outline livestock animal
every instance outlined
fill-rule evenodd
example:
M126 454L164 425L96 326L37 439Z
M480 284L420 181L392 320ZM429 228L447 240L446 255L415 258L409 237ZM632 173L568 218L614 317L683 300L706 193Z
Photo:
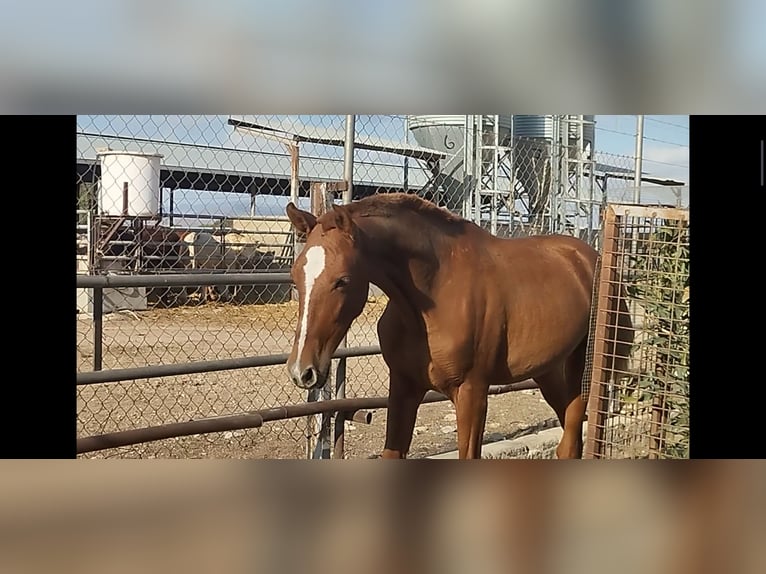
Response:
M261 243L254 239L254 235L249 233L230 232L225 234L223 238L224 252L224 265L229 269L246 270L251 271L257 269L265 253L259 249Z
M554 235L506 239L495 237L478 226L410 193L372 196L345 206L336 206L319 218L288 203L286 213L297 232L306 236L305 246L290 270L300 298L294 341L286 366L294 385L307 390L325 385L334 352L365 305L370 282L380 288L390 298L377 326L382 355L389 369L388 419L382 458L407 458L417 413L426 392L432 388L448 396L456 410L459 459L480 459L487 412L489 386L534 379L564 430L556 452L558 458L581 458L583 449L582 430L587 401L581 396L581 381L585 363L597 252L578 238ZM607 355L607 368L623 369L633 339L625 298L619 298L619 329L608 339L615 342Z
M169 269L176 270L185 268L185 261L188 257L188 247L183 243L181 232L167 227L157 225L150 227L142 227L139 234L139 240L143 246L143 253L146 258L146 269Z
M186 244L189 255L188 267L193 270L207 270L211 271L222 269L223 251L223 246L213 234L203 231L188 231L182 235L182 241ZM194 289L190 295L193 298L199 298L202 302L215 301L225 294L225 290L216 286L205 286L200 289Z
M213 233L202 231L191 231L183 234L183 241L187 247L189 254L189 267L194 270L227 271L252 271L258 268L265 254L258 249L258 243L254 243L248 234L234 233L224 234L221 241ZM230 300L236 295L237 286L205 286L201 295L202 301L223 299Z

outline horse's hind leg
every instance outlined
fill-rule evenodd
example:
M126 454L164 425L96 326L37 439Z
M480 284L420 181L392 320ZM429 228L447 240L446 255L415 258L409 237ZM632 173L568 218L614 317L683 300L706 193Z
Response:
M564 387L565 409L564 435L557 451L558 458L581 458L583 450L583 439L582 434L587 405L587 401L582 398L582 379L585 366L587 346L587 337L566 360L564 371L565 383Z
M545 399L556 413L563 429L563 435L556 452L557 458L564 459L581 458L583 449L582 430L587 404L581 397L581 383L585 360L586 344L584 340L567 359L563 366L541 376L535 378Z
M534 378L540 389L542 396L548 404L555 412L562 428L564 427L565 419L565 409L563 387L564 375L562 366L554 372L549 372Z

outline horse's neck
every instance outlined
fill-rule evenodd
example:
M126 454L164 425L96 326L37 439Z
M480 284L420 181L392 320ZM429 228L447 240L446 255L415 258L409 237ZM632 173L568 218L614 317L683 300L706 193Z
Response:
M360 225L365 235L364 254L370 281L384 291L388 297L403 306L411 307L420 312L427 310L432 305L430 295L433 278L445 262L438 251L443 248L444 240L436 240L428 228L429 223L419 223L403 220L371 218Z

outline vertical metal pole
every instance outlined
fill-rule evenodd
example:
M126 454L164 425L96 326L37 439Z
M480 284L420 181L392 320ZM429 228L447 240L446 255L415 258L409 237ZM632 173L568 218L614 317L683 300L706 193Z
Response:
M96 267L96 250L94 246L94 242L97 237L99 237L99 229L95 226L100 225L100 219L97 213L94 217L92 212L88 212L88 219L88 272L92 274Z
M549 213L549 222L548 229L549 233L557 233L557 224L558 196L560 185L560 175L561 160L560 156L561 144L561 137L560 120L558 115L554 115L552 119L552 130L551 153L551 182L550 189L548 193Z
M471 126L472 122L471 120L472 116L466 115L464 120L463 139L463 179L461 188L463 196L463 217L468 220L471 220L473 216L473 193L470 187L470 183L472 179L473 167L474 160L471 133L472 134Z
M334 432L332 456L333 459L343 459L345 454L345 418L344 413L337 411L334 426ZM335 387L335 397L339 399L347 397L345 391L347 371L347 358L340 358L338 362L336 370ZM346 346L345 337L341 344L342 348Z
M344 159L344 179L346 183L346 188L343 194L342 199L343 204L348 204L352 202L353 196L353 180L354 160L355 138L355 115L347 115L345 122Z
M576 235L582 239L587 237L586 202L587 196L587 190L582 189L585 184L584 179L584 125L585 117L579 114L576 121L577 131L577 154L576 173L574 195L576 199Z
M297 207L298 203L300 181L299 174L299 148L297 143L293 143L288 146L291 158L291 176L290 201L294 203Z
M561 134L561 149L560 187L558 196L557 225L558 233L566 233L567 229L567 216L566 218L567 197L570 186L570 175L569 154L570 150L569 133L570 126L569 115L562 115L560 124Z
M299 190L300 183L299 176L299 148L297 143L293 143L287 145L291 160L290 198L290 200L294 205L298 206ZM292 263L297 259L302 249L303 244L298 241L298 234L293 230ZM291 298L294 302L298 300L297 291L294 286L291 289Z
M570 126L569 119L569 115L562 115L560 122L561 152L560 159L561 163L560 172L560 189L557 198L557 229L559 233L566 233L567 229L567 219L566 217L567 201L570 190L569 142L569 130Z
M308 438L307 443L307 457L313 459L329 459L331 448L330 440L331 412L307 417ZM317 218L331 209L332 199L326 183L311 183L311 211ZM314 402L332 399L330 384L328 380L325 385L321 388L308 391L307 402ZM317 441L313 441L315 432L317 436Z
M342 196L342 203L346 205L351 203L353 199L354 144L355 140L355 115L347 115L345 123L344 158L344 179L346 186ZM345 419L343 413L338 412L335 419L334 430L334 444L332 457L336 459L343 459L345 446ZM347 358L342 358L337 361L335 384L335 399L341 399L346 398ZM345 348L348 344L345 336L338 347ZM405 163L405 174L407 168Z
M633 202L640 205L641 199L641 187L643 155L643 137L644 115L637 115L636 136L635 164L634 185L634 193ZM633 225L631 233L631 244L629 249L627 250L633 257L637 256L639 249L639 224ZM634 298L630 298L628 306L632 318L636 318L638 311L638 303Z
M595 141L591 141L590 144L589 156L587 158L589 169L588 187L589 191L589 232L593 246L597 247L598 243L597 234L598 219L597 218L598 210L594 205L594 191L596 184L595 171ZM593 132L595 135L595 116L592 122L594 128ZM600 200L599 204L603 203ZM583 133L585 132L584 128Z
M93 292L93 312L94 334L94 371L102 371L103 334L103 289L100 287L94 287Z
M169 192L169 226L172 227L174 223L174 189L170 187Z
M473 142L473 150L474 156L472 181L474 196L474 224L481 226L481 221L482 199L481 194L483 159L483 115L473 115L471 123L471 138Z
M492 185L493 189L491 199L491 233L496 236L497 233L499 213L498 190L498 176L499 164L498 159L500 141L499 130L500 115L494 115L493 138L493 166Z
M129 185L127 181L123 183L122 206L122 216L128 216L129 192Z
M405 155L403 162L404 169L403 174L403 191L408 194L409 157ZM405 144L409 143L409 120L407 115L405 115L404 120L404 126Z
M508 208L510 213L508 234L511 238L514 233L514 229L516 205L515 172L515 147L516 143L515 132L515 115L510 115L510 125L509 148L508 154L510 177L510 192Z
M636 151L634 185L634 204L640 204L642 165L643 145L643 137L644 115L637 115L636 144Z

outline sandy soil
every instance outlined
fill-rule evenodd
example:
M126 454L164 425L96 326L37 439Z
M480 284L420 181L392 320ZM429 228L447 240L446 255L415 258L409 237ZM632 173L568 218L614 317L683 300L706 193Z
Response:
M267 305L231 305L221 304L109 314L105 317L103 329L103 369L111 369L282 353L289 351L298 307L293 303ZM283 365L85 386L78 387L78 436L84 436L305 402L305 393L294 387L286 377ZM146 458L305 458L309 424L306 418L266 423L263 428L192 436L85 454L90 458L115 457ZM486 440L495 440L556 423L554 413L536 390L516 392L490 398ZM456 448L455 413L450 402L421 405L410 455L417 458ZM380 356L348 359L347 397L387 396L387 367ZM346 422L345 452L348 459L378 456L384 442L386 410L374 410L372 424ZM365 310L352 327L348 339L348 346L377 345L375 324L385 305L385 298L371 299ZM79 316L77 322L78 371L85 372L93 369L93 326L90 318Z

